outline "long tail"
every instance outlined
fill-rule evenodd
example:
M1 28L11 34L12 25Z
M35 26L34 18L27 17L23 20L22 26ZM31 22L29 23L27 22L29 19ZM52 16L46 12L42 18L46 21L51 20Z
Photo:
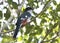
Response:
M14 32L13 38L17 38L16 37L18 33L20 27L21 28L20 24L21 26L21 20L19 16L16 24L16 28Z
M19 30L20 26L17 26L14 32L13 38L16 38L17 35Z

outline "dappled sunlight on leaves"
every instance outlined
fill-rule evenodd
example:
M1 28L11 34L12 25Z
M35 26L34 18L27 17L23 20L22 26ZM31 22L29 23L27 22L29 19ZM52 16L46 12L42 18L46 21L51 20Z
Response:
M59 34L60 30L60 5L59 1L55 0L50 0L52 1L48 0L43 0L45 1L41 0L21 0L20 4L18 0L16 1L18 2L16 2L12 0L6 0L2 2L0 2L0 35L1 39L0 37L1 41L0 42L3 43L60 43L60 38ZM17 20L19 15L23 13L25 8L29 6L33 8L34 8L33 13L35 16L31 18L31 22L27 24L18 31L21 33L18 34L16 39L13 39L12 37L14 33L13 33L16 27L16 22ZM19 8L17 7L20 6ZM3 4L4 3L6 4Z

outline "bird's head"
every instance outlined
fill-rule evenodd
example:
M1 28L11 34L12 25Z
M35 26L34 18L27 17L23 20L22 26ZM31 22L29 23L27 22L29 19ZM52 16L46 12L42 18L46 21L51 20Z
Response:
M34 9L30 7L27 7L24 12L28 11L32 11Z

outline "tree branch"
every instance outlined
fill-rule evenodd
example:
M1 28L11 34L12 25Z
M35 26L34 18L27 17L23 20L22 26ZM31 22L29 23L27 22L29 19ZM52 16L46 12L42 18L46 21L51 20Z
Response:
M52 40L53 40L58 37L58 33L60 32L56 32L57 35L54 37L46 41L42 41L44 42L48 42Z

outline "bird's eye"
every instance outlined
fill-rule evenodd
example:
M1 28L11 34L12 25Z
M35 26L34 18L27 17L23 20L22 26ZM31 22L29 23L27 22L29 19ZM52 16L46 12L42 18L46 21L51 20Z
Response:
M24 16L27 17L27 16L28 15Z

